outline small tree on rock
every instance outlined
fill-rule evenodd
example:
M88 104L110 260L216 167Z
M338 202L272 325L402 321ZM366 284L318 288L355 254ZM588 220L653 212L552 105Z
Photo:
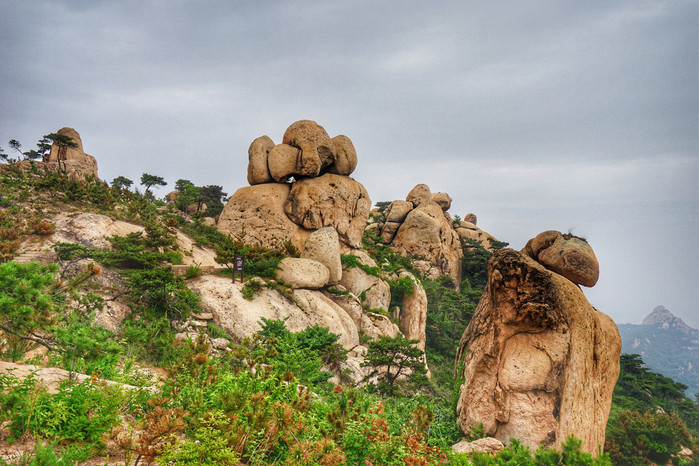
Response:
M133 184L133 181L123 176L119 176L115 178L114 178L112 182L112 186L113 188L122 190L127 189Z
M425 386L427 382L426 371L423 351L415 346L419 341L406 339L404 335L399 333L396 337L382 336L377 340L370 342L363 366L368 367L373 367L372 371L366 378L378 376L378 390L382 393L392 395L396 394L398 390L397 383L402 378L415 389Z

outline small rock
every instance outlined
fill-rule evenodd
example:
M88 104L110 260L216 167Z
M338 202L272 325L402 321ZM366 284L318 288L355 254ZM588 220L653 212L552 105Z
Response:
M330 273L327 267L318 261L310 259L286 257L279 264L279 268L276 272L276 279L284 282L294 288L313 289L318 289L327 285L330 278Z
M504 449L503 443L496 439L491 437L486 437L472 441L464 439L452 447L453 451L457 453L472 453L476 452L485 453L491 453L500 451Z
M334 284L340 282L342 275L342 266L340 258L340 247L339 238L336 230L331 227L324 227L310 234L306 240L303 251L301 253L301 258L312 259L321 263L327 267L330 273L328 284Z

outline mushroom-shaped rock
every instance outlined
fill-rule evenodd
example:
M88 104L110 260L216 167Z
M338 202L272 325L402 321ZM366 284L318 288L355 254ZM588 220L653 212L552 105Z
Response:
M286 213L291 220L306 229L313 230L329 226L335 227L341 241L350 246L357 248L361 246L362 235L368 219L371 206L371 201L365 188L358 182L348 177L328 173L319 177L303 179L294 183L284 208Z
M425 184L418 184L410 191L406 197L406 201L411 202L415 208L419 206L419 205L428 203L432 201L432 195L429 187Z
M562 276L549 270L525 254L506 248L495 252L488 264L488 282L474 315L462 337L457 352L457 367L464 377L457 405L457 419L464 433L481 424L485 434L506 442L515 437L533 449L541 445L557 447L572 434L581 440L584 451L597 455L599 445L604 445L606 426L614 387L618 378L621 341L617 328L611 319L591 306L578 286Z
M338 135L331 139L335 150L335 162L328 167L328 172L344 176L348 176L355 170L357 163L357 153L350 139L346 136L342 135Z
M330 273L326 266L319 262L311 259L287 257L280 262L276 273L276 279L284 282L293 288L314 289L318 289L327 285L330 277Z
M538 235L530 240L522 251L540 263L545 267L567 278L577 284L590 287L595 285L599 277L599 264L592 249L585 239L568 234L565 235L557 231L549 230Z
M330 227L326 227L315 231L308 236L301 254L301 258L313 259L321 263L327 267L330 274L328 284L334 284L339 282L342 276L342 267L340 255L340 247L338 234L334 228Z
M288 184L266 183L259 185L244 187L237 190L226 204L220 215L217 225L218 230L224 233L229 233L249 245L257 245L272 249L277 249L283 246L284 241L290 241L296 248L301 249L309 233L287 217L284 211L284 206L292 187Z
M441 207L444 212L448 211L451 207L452 199L447 193L443 193L432 193L431 197L431 201L436 203Z
M296 165L312 167L319 166L318 171L314 174L301 174L305 176L317 176L320 170L329 166L335 161L335 149L331 139L323 127L310 120L301 120L294 123L288 127L283 137L282 143L296 147L301 150L301 163Z
M267 136L262 136L255 139L251 144L248 152L249 158L247 180L250 185L254 185L271 182L272 178L269 171L268 164L268 157L270 152L275 146L274 142Z

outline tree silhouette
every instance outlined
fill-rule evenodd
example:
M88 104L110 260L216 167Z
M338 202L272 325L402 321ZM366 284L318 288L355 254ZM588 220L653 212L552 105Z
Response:
M146 187L146 191L144 195L147 197L153 194L149 191L152 186L163 186L167 185L167 184L162 177L157 176L145 173L141 175L140 184Z

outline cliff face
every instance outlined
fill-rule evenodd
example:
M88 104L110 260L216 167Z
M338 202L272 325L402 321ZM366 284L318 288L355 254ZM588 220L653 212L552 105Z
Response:
M458 420L464 433L482 423L485 434L506 442L513 437L534 448L543 445L559 446L571 433L581 439L584 450L596 455L598 445L604 445L605 429L613 391L619 372L620 337L613 321L590 305L577 285L563 276L548 269L525 253L504 249L495 253L488 266L488 283L474 316L461 339L457 356L457 372L464 377L457 406Z

